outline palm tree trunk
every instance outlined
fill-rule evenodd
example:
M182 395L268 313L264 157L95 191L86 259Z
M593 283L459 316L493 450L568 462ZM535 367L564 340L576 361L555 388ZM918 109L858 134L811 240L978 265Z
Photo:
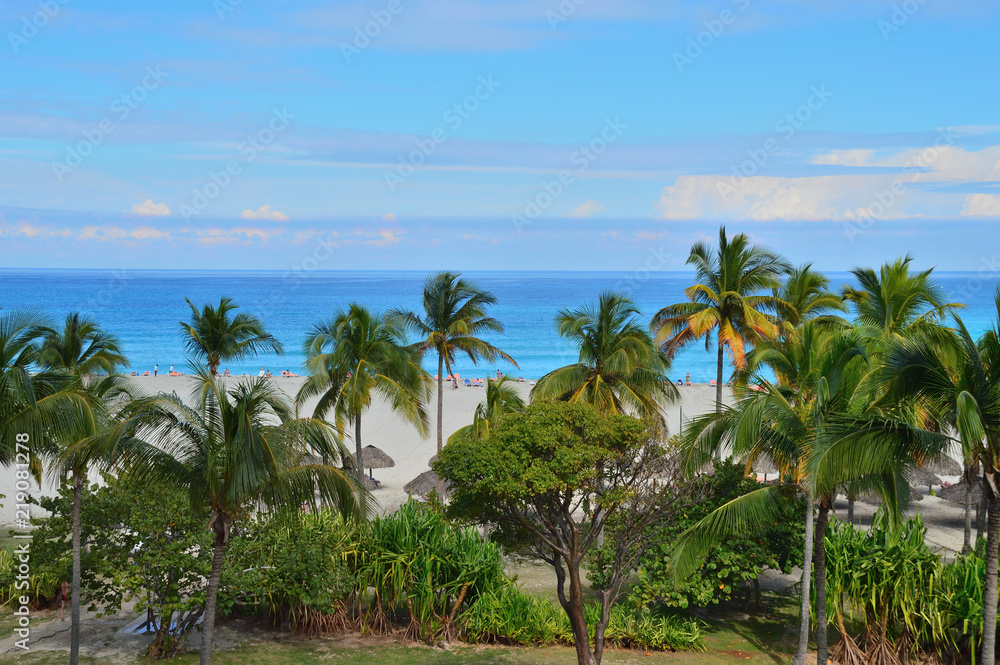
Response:
M437 435L437 453L440 455L443 445L443 378L444 362L443 356L439 351L437 382L437 421L436 425ZM443 499L444 495L444 482L442 478L438 478L438 484L437 491L439 500Z
M723 390L722 387L723 383L724 349L721 338L718 343L717 372L716 399L716 414L721 412Z
M854 520L855 498L853 493L849 491L848 496L848 523L853 524Z
M971 537L972 523L971 500L971 475L970 466L966 463L963 475L965 483L964 514L964 521L963 544L962 552L967 554L971 549Z
M998 543L1000 543L1000 499L992 496L989 501L989 509L987 533L987 544L985 560L984 611L984 622L982 648L980 662L993 664L995 656L998 592ZM988 491L988 486L983 486L984 493Z
M981 481L981 500L977 514L976 527L976 538L977 544L986 529L986 524L988 512L988 488L985 482L985 477Z
M443 355L439 354L437 381L437 453L440 454L443 446L443 373L444 368Z
M817 654L817 665L828 665L828 646L827 613L825 587L826 577L825 542L825 535L827 529L830 501L826 499L820 502L816 523L815 546L816 614L817 618L816 634Z
M361 414L357 413L355 416L355 437L354 435L356 446L356 460L358 480L361 485L364 486L364 473L361 427Z
M213 645L217 598L220 584L226 546L226 525L224 516L218 515L213 526L215 533L212 567L207 590L200 657L200 665L210 665Z
M81 615L80 609L81 583L81 511L83 475L77 470L73 471L72 544L71 632L70 657L70 665L78 665L79 661L80 633Z
M808 649L810 634L810 599L811 567L813 555L814 524L813 515L813 500L810 493L806 491L806 516L804 550L802 570L799 641L796 653L792 665L804 665Z

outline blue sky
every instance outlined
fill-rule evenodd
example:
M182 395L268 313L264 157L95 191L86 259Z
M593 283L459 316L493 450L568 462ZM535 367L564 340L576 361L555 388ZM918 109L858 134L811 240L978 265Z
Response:
M720 223L825 269L843 269L911 252L920 264L977 271L1000 239L1000 90L997 73L1000 8L993 2L745 0L686 2L634 0L376 0L365 2L191 0L146 4L92 0L5 0L0 12L0 267L286 268L312 262L326 269L588 269L681 268L691 242L713 234Z

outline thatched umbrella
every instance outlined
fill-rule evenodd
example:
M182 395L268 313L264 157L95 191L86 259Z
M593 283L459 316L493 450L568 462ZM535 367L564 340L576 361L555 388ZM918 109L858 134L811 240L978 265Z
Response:
M941 455L935 458L930 458L924 461L922 468L935 474L942 475L950 475L954 476L963 474L963 466L947 455Z
M939 477L925 468L921 467L916 467L907 472L907 477L910 482L915 485L927 485L930 493L933 485L941 485L942 481Z
M375 468L387 468L394 467L395 463L390 456L380 449L369 444L362 449L362 457L365 467L369 468L369 477L372 478L372 470Z
M966 483L963 481L956 484L941 489L937 492L937 496L950 501L964 505L965 499ZM971 486L971 504L978 506L981 500L982 485L978 478Z
M769 455L765 454L759 454L754 460L751 469L755 474L763 474L766 479L769 474L778 474L779 470Z
M413 494L425 498L433 491L438 489L440 480L437 474L433 470L429 470L422 473L405 485L403 489L409 494ZM444 499L450 496L450 485L445 488L445 496L440 498Z
M863 502L873 505L880 505L882 501L881 497L874 492L866 492L857 496L856 499ZM914 489L910 489L910 502L920 501L925 497L922 493Z

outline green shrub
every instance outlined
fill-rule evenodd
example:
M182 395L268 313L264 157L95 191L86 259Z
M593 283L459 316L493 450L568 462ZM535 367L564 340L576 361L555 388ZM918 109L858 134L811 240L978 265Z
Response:
M758 488L759 484L755 479L746 477L744 465L722 460L715 460L715 475L695 478L677 490L679 498L671 516L649 533L646 550L641 559L637 582L633 587L629 602L633 605L659 603L669 607L706 606L732 600L742 593L748 601L759 602L758 576L768 567L789 574L793 566L801 563L803 547L804 502L799 499L790 499L786 513L769 529L729 539L713 548L702 566L679 589L675 586L670 566L673 544L682 533L720 506Z
M357 580L349 569L348 560L357 551L358 526L345 522L335 510L324 510L316 513L284 512L241 523L238 532L231 540L220 596L220 606L252 614L266 614L281 625L311 635L325 634L346 629L348 624L348 605L357 588Z

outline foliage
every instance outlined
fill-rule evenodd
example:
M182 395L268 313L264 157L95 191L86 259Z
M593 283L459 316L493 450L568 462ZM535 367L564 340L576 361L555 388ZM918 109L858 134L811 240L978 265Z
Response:
M839 662L860 664L894 662L893 657L935 654L946 662L973 662L982 637L984 561L982 551L959 556L952 563L946 563L928 547L924 540L926 530L919 516L898 526L892 525L883 510L876 515L871 531L866 531L839 522L832 524L827 534L828 567L827 571L828 613L843 638L832 654ZM848 626L853 618L861 623L861 634L852 635Z
M106 486L95 489L88 485L83 488L82 515L82 538L87 545L83 560L82 593L84 601L103 613L115 613L127 602L135 601L135 610L152 610L156 635L147 652L153 657L170 657L182 648L187 634L202 616L205 600L204 581L209 572L211 536L204 528L205 516L192 510L187 494L167 486L138 487L108 476ZM39 519L32 535L32 561L39 574L60 582L69 579L72 489L67 483L57 497L39 499L40 505L51 513L50 517Z
M805 504L800 498L783 504L783 512L770 527L745 534L738 534L719 542L708 554L701 567L678 588L675 583L670 565L674 544L682 533L724 504L759 488L759 482L745 474L745 465L717 459L714 463L715 475L698 477L688 482L670 519L650 530L648 537L649 547L643 556L637 584L633 585L630 600L639 603L659 602L671 607L705 606L731 600L744 590L749 600L751 586L756 590L756 580L765 568L773 568L787 574L801 560L804 543L800 525L804 519Z
M355 566L359 577L361 590L373 589L373 596L361 599L367 606L361 620L364 629L381 632L387 625L388 613L398 610L406 613L409 621L406 633L429 642L448 641L458 636L456 626L463 617L463 613L481 594L492 591L507 583L499 545L482 539L475 529L454 526L441 514L410 500L395 513L375 518L362 537Z
M529 554L553 566L556 573L559 601L571 621L579 663L600 663L609 611L643 551L645 530L666 514L662 509L672 480L667 450L660 444L660 432L654 424L619 415L603 415L594 407L585 403L544 402L531 405L523 414L511 414L501 418L488 437L478 442L462 438L447 445L434 466L437 473L452 483L453 496L447 512L450 517L497 525L492 537L512 547L526 548ZM596 547L606 525L613 527L603 581L597 593L602 615L595 625L593 653L583 607L581 566L585 557Z
M482 595L469 610L463 630L463 638L472 643L495 643L538 646L553 644L573 645L572 632L567 615L549 602L526 593L512 584L507 584L495 591ZM606 637L608 644L620 648L652 650L697 650L703 648L702 625L696 620L665 614L655 614L646 608L635 610L616 604L611 610ZM600 604L590 602L585 609L588 625L595 626L600 614Z
M655 343L638 317L639 310L631 299L622 293L606 292L600 294L599 301L575 310L563 309L557 315L556 322L560 336L574 343L579 349L578 362L553 370L540 378L531 393L533 400L555 399L591 404L603 413L630 414L662 418L662 404L677 397L677 390L667 376L670 366L670 359Z
M38 571L33 567L26 580L18 579L20 561L12 550L0 549L0 608L24 596L29 599L28 605L32 609L37 609L48 605L56 601L59 596L61 581L69 576L62 576L50 569ZM35 555L31 553L33 560Z
M348 620L347 605L357 586L357 580L349 568L348 558L357 552L359 527L329 508L312 513L284 511L239 523L238 534L231 539L229 556L223 574L220 607L233 607L252 614L265 613L281 625L309 635L316 636L346 629Z
M229 360L238 361L268 351L281 355L284 347L274 336L268 333L262 321L254 315L243 312L232 315L239 308L230 298L222 297L217 308L207 303L200 311L188 298L186 301L191 310L190 323L180 322L186 350L191 357L204 361L212 375L217 374L220 363Z

